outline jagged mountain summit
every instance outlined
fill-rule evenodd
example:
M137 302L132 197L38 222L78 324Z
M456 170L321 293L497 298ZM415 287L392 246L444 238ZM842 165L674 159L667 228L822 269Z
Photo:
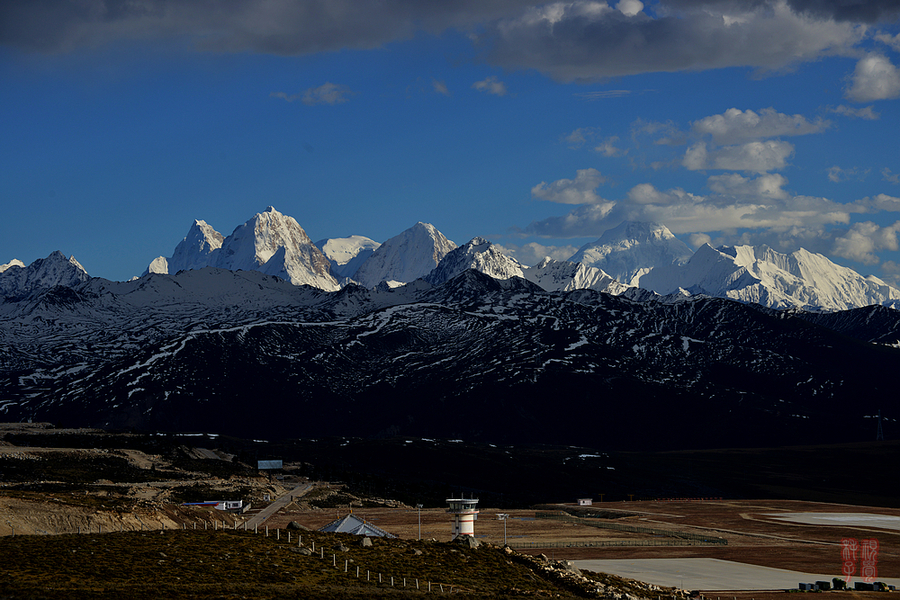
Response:
M210 266L231 270L253 270L283 278L296 285L309 285L325 290L337 290L340 286L331 272L331 264L328 258L319 250L296 220L279 212L271 206L235 229L229 237L224 237L202 221L196 221L186 237L177 247L171 259L158 258L152 262L148 272L159 273Z
M221 247L224 240L224 236L202 220L195 220L187 235L176 247L172 257L168 258L160 256L151 263L144 275L151 273L161 274L176 273L182 270L189 270L200 269L210 265L213 252Z
M470 268L437 287L421 281L400 288L348 286L334 293L297 285L257 272L206 268L124 282L91 279L72 288L54 287L28 297L0 302L0 415L9 420L48 420L70 426L99 426L164 431L210 431L242 436L406 435L514 442L580 444L596 439L599 423L639 423L641 427L613 427L603 431L604 444L627 449L655 444L673 449L702 445L807 443L829 437L843 441L864 439L873 409L896 410L891 371L900 350L871 341L873 316L885 331L900 332L900 313L891 309L847 315L835 313L825 328L787 311L780 312L719 298L691 297L678 302L643 301L587 290L548 292L521 278L496 279ZM477 418L446 418L461 406L476 406ZM234 418L249 413L276 415L275 419Z
M513 259L505 255L486 239L477 237L464 245L456 248L447 253L440 262L424 279L434 285L439 285L467 270L473 269L496 279L505 280L514 277L524 277L523 266Z
M20 260L16 259L12 259L10 262L2 265L0 265L0 273L2 273L11 267L15 266L18 267L25 267L25 264Z
M90 276L74 256L67 259L61 252L55 251L45 259L38 259L26 267L21 261L14 260L4 266L0 271L0 298L14 298L25 297L35 292L52 288L57 286L74 287L89 280Z
M449 240L431 224L419 222L412 227L382 243L358 269L353 279L361 285L368 288L374 287L382 282L394 285L412 282L429 274L449 252L458 246Z
M614 295L619 295L635 287L623 284L600 269L588 266L580 262L556 261L547 257L538 264L525 270L524 277L547 291L570 291L578 289L586 289L605 292Z
M638 286L643 275L657 267L686 262L694 252L685 243L675 237L666 226L656 223L625 221L619 225L603 233L599 239L583 246L568 260L597 268L624 284Z
M331 238L318 241L316 245L331 262L332 272L337 276L343 278L353 278L359 268L374 252L381 244L367 237L359 235L354 235L344 238Z
M852 269L838 265L823 256L802 249L789 254L779 253L766 246L738 246L715 249L705 244L686 263L655 268L640 279L642 287L664 295L682 289L692 293L726 298L758 304L777 309L792 308L819 311L834 311L879 304L891 304L900 300L900 291L873 277L864 277Z

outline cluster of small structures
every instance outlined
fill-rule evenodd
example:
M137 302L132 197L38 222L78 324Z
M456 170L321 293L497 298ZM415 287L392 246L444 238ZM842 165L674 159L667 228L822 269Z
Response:
M856 591L895 591L895 586L886 584L882 582L877 582L855 581L851 589L845 580L835 577L831 582L825 581L817 581L814 583L799 583L799 591L804 591L808 592L815 591L844 590L852 589Z

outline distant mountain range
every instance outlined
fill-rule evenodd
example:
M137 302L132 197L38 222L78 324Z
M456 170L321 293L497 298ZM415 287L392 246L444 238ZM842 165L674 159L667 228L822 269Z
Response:
M253 271L231 271L208 267L172 275L153 274L125 283L92 278L73 287L58 286L0 305L0 418L44 420L72 425L171 431L204 431L265 438L336 435L371 436L407 435L497 441L588 444L606 447L676 448L872 439L879 408L891 419L897 415L893 370L900 356L900 312L879 306L834 313L785 312L711 297L633 298L589 290L549 292L518 276L499 280L470 268L435 286L423 280L402 287L350 285L331 293Z
M900 295L895 289L803 250L787 255L762 247L702 247L689 256L663 226L629 223L578 251L584 262L549 260L526 267L481 237L457 247L431 225L420 223L381 244L360 236L313 243L295 220L269 208L224 237L198 220L170 257L155 259L145 275L124 283L90 277L77 261L57 252L28 266L16 261L0 266L0 419L53 421L68 424L159 430L203 430L244 436L399 435L637 447L681 448L727 444L755 445L873 438L873 415L883 408L889 433L899 410L893 373L900 355L900 313L891 307Z
M530 267L504 255L488 241L478 237L442 265L441 261L458 247L430 224L420 223L381 244L363 236L322 240L313 245L297 222L270 207L225 237L198 220L169 259L161 257L152 262L146 273L169 273L208 266L230 269L252 269L284 278L298 285L306 284L330 291L352 282L371 288L383 282L395 287L425 277L431 284L446 280L464 268L472 268L496 278L523 277L547 291L589 289L619 294L634 286L663 295L683 294L723 297L780 309L787 308L830 311L880 304L892 306L900 300L900 291L874 277L865 277L824 257L804 250L785 255L765 246L701 247L695 253L661 224L624 222L581 248L565 262L579 264L577 268L548 259Z

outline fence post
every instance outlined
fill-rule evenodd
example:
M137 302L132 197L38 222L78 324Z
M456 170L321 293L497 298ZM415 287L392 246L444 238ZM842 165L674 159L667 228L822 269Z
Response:
M277 541L280 541L280 529L276 529L276 537Z
M291 532L289 529L288 534L288 542L290 545L291 541Z
M268 527L266 524L265 529L265 537L268 537Z
M336 554L333 554L333 565L336 569Z

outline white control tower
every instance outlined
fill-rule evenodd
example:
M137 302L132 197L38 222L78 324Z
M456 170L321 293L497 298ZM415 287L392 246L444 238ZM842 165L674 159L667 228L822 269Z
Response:
M453 517L452 528L452 539L462 536L474 537L474 522L477 518L478 512L476 508L479 499L447 499L449 506L448 513Z

